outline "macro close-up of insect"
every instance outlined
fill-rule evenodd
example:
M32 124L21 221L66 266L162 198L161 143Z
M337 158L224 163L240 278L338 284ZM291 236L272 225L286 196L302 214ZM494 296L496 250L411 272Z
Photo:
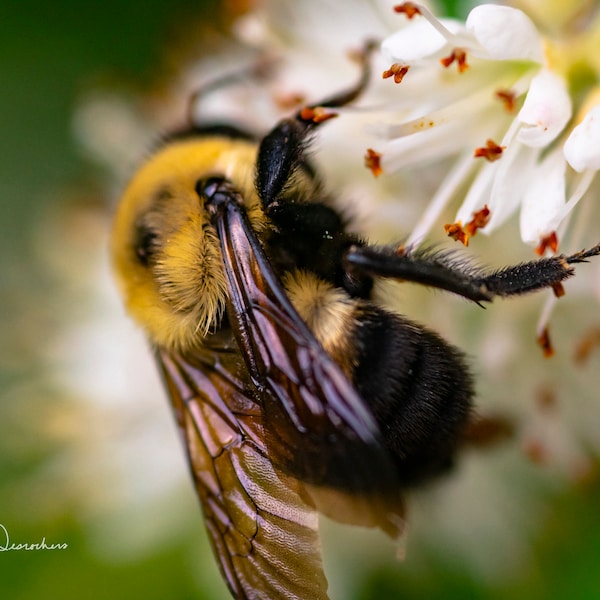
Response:
M455 294L479 305L548 288L558 290L579 263L600 254L600 245L569 255L559 255L490 270L475 267L455 253L401 245L372 245L351 227L307 153L314 135L342 108L358 98L370 80L369 53L363 53L359 82L349 89L306 107L276 123L266 135L257 135L229 122L201 123L165 136L126 186L116 215L112 241L113 262L127 309L146 334L158 361L183 439L213 550L231 592L237 598L327 598L327 581L323 571L317 519L318 512L342 523L379 528L395 540L404 532L405 518L405 492L449 470L476 415L473 371L463 352L434 332L387 306L374 285L379 278L415 283Z
M600 0L398 2L394 0L154 0L143 7L111 0L86 5L85 19L76 0L3 5L2 173L0 423L0 576L3 598L45 598L104 600L228 600L533 599L600 598L600 415L600 59Z

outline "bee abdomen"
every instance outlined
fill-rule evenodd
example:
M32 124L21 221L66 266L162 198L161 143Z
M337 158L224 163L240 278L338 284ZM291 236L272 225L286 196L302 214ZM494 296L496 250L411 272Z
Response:
M372 410L381 429L385 445L392 455L397 468L401 484L407 486L419 483L446 470L452 465L453 457L471 413L473 392L472 378L462 353L435 333L404 318L386 311L374 305L364 303L362 312L355 322L353 339L357 349L353 380L356 387Z
M351 298L342 290L306 271L292 271L284 275L284 285L293 304L325 349L353 383L373 413L381 429L383 441L396 466L400 483L404 486L417 484L446 470L452 465L453 457L471 413L473 390L472 378L462 353L435 333L368 301Z

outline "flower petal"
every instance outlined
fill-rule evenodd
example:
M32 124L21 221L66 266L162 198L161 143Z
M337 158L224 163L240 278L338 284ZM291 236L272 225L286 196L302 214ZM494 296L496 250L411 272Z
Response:
M475 212L482 209L489 201L494 178L498 168L498 162L490 163L488 162L483 165L472 183L462 204L459 208L455 217L455 221L464 225L472 219Z
M565 180L566 162L560 149L548 155L542 162L532 169L531 182L525 192L520 215L520 227L522 240L526 243L533 245L538 244L541 239L557 229L565 215Z
M597 105L588 112L581 123L577 125L569 136L564 145L564 156L569 163L576 171L581 172L585 170L600 170L600 105Z
M510 7L485 4L475 7L469 14L466 21L466 27L488 54L485 58L500 60L531 60L539 63L543 62L543 48L541 38L534 24L522 11Z
M548 70L544 69L533 78L525 102L518 115L518 119L523 125L516 138L526 145L533 147L540 147L545 146L552 142L563 129L571 117L572 111L571 100L568 93L565 82L562 78Z
M505 223L507 219L515 213L523 197L523 191L527 186L537 151L514 142L509 144L503 155L501 160L497 161L498 168L495 177L489 199L490 218L488 224L482 231L489 234Z
M448 46L448 40L425 19L418 19L410 22L401 30L384 39L381 45L381 51L384 58L390 62L396 62L402 64L410 64L416 61L429 58L441 52ZM459 33L463 28L462 24L458 21L446 19L441 19L441 24L452 33Z

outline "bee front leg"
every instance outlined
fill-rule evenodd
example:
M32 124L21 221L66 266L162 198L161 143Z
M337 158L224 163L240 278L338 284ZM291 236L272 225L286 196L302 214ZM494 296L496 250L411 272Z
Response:
M309 143L311 134L314 129L331 118L337 116L335 112L326 110L344 106L352 102L365 90L370 78L369 56L375 47L375 43L367 42L358 57L361 68L361 74L359 80L355 85L320 102L303 108L294 117L281 120L262 140L259 148L256 167L256 187L264 208L268 212L269 207L278 200L291 178L298 169L304 169L310 177L314 177L313 169L305 159L305 150Z

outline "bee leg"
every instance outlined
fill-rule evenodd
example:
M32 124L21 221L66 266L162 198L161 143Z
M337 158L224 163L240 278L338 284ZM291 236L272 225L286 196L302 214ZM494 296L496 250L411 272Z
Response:
M322 123L336 116L334 112L329 112L325 109L340 107L353 101L365 90L370 78L369 56L376 44L369 42L364 47L359 57L361 69L361 75L358 82L352 87L311 106L303 107L294 117L281 120L261 141L258 153L256 169L256 187L265 211L278 200L287 183L298 168L302 167L313 177L312 169L303 156L309 143L310 133Z
M358 98L364 91L369 83L371 74L370 61L370 57L372 53L377 47L378 43L373 40L368 40L360 51L355 57L361 69L361 74L357 83L351 88L333 95L308 108L315 110L318 108L333 108L345 106ZM296 118L302 118L302 114L307 110L303 108L296 116ZM317 124L322 121L318 121Z
M541 259L503 268L487 274L480 270L461 263L452 255L428 251L411 251L402 247L390 247L378 248L354 245L349 248L343 259L350 272L355 271L368 275L398 279L418 283L452 292L478 303L491 300L495 297L505 297L522 294L546 288L553 288L558 296L562 293L561 282L574 274L573 264L584 262L589 258L600 254L600 243L592 248L568 256L562 255Z
M412 282L452 292L478 303L492 300L492 296L464 266L443 254L424 251L411 252L403 247L379 247L354 245L349 248L344 256L343 261L350 273L361 273L376 277L390 278Z
M584 250L568 256L560 255L519 264L501 269L479 279L478 283L494 296L504 296L518 295L545 288L552 287L557 295L562 295L561 282L575 274L575 270L571 265L586 262L588 258L600 255L600 243L589 250Z

